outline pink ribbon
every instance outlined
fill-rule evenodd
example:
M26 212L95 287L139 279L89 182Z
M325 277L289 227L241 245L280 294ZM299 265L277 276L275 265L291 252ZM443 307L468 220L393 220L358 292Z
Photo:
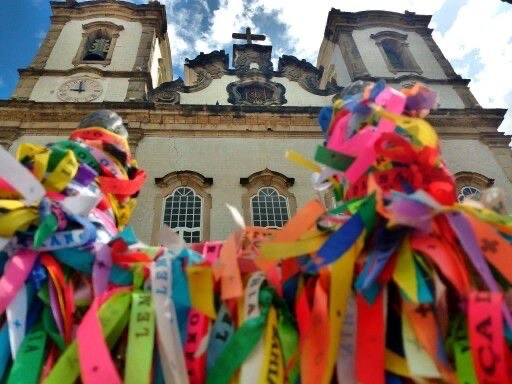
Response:
M8 261L5 267L3 276L0 279L0 314L4 312L16 295L18 291L23 285L26 279L31 271L37 257L37 252L30 250L22 249L24 250L18 250Z

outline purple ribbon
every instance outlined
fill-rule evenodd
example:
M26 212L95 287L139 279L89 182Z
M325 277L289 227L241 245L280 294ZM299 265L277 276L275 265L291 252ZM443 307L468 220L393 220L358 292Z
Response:
M494 278L489 268L470 224L463 214L456 212L446 213L447 219L458 238L462 246L469 258L475 269L480 275L491 292L502 292ZM512 329L512 317L505 303L503 303L502 312L509 328Z
M95 261L93 265L92 272L92 278L94 293L96 297L107 291L112 264L111 249L107 245L103 244L95 244L94 251L95 257Z

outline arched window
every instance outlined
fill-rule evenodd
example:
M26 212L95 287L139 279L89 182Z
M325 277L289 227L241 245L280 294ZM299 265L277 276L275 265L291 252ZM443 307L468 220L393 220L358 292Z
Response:
M481 195L481 191L477 188L472 186L465 186L460 189L460 190L457 197L458 201L460 202L464 201L465 198L471 198L476 200L480 200L479 199Z
M101 62L105 60L107 56L111 42L111 38L108 34L106 30L99 29L93 32L89 35L87 41L83 58L82 57L83 61L96 61Z
M245 178L240 178L240 184L248 190L242 195L242 205L245 221L256 226L271 228L280 228L287 222L289 218L296 210L296 199L294 195L290 190L294 183L294 179L277 172L266 169L261 171L256 172Z
M406 67L402 55L400 51L400 47L395 40L387 39L382 41L382 47L390 63L395 69L400 70L404 70Z
M212 197L206 190L213 184L213 179L205 177L197 172L184 170L172 172L160 178L155 178L156 190L154 208L154 221L152 231L152 242L157 243L157 235L162 225L167 225L182 236L187 243L204 241L210 239L210 212L212 204Z
M288 199L282 195L273 187L263 187L258 190L257 194L251 197L251 203L252 225L270 228L280 228L289 220L289 212Z
M187 243L199 242L201 239L201 221L202 199L192 188L186 187L177 187L170 196L165 197L163 217L163 223L167 225L182 236Z
M476 172L463 171L455 173L455 177L457 189L457 198L460 203L466 198L471 198L475 200L479 200L483 191L488 188L489 188L494 184L494 180Z
M415 72L421 75L422 71L409 50L409 45L406 41L408 36L394 31L382 31L375 34L370 35L370 38L374 40L377 46L380 50L388 69L391 73L404 72Z
M121 25L117 25L111 22L103 21L98 21L83 25L82 41L73 61L73 65L84 64L101 64L105 66L110 64L116 43L120 33L125 28Z

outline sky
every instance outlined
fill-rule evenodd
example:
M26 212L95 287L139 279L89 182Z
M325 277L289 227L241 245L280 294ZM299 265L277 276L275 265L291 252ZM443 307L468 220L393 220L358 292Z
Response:
M482 106L488 108L511 108L499 130L512 134L512 5L498 0L259 0L160 0L167 8L168 31L172 54L174 79L183 75L183 65L185 58L193 59L201 52L207 53L216 49L224 49L229 53L234 42L231 37L232 32L243 32L248 25L254 33L264 33L268 38L263 44L273 44L273 60L275 64L282 54L292 55L315 64L329 10L333 7L343 11L384 10L399 12L409 11L433 16L430 28L434 29L433 37L458 74L465 78L471 79L470 88ZM9 99L18 79L17 69L28 66L36 53L49 27L50 8L48 0L0 0L0 40L2 44L0 51L0 99ZM130 0L135 3L146 3L148 0Z

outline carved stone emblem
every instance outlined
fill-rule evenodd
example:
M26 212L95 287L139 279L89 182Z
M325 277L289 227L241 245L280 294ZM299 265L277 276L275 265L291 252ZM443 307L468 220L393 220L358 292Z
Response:
M228 84L227 91L229 95L228 102L237 105L255 105L260 106L283 105L288 101L284 98L285 90L283 85L278 83L257 79L246 79L248 80L239 81Z
M184 91L184 82L180 77L179 79L169 82L162 83L160 86L154 89L148 93L148 100L152 102L158 102L170 104L180 104L180 96L179 91Z

